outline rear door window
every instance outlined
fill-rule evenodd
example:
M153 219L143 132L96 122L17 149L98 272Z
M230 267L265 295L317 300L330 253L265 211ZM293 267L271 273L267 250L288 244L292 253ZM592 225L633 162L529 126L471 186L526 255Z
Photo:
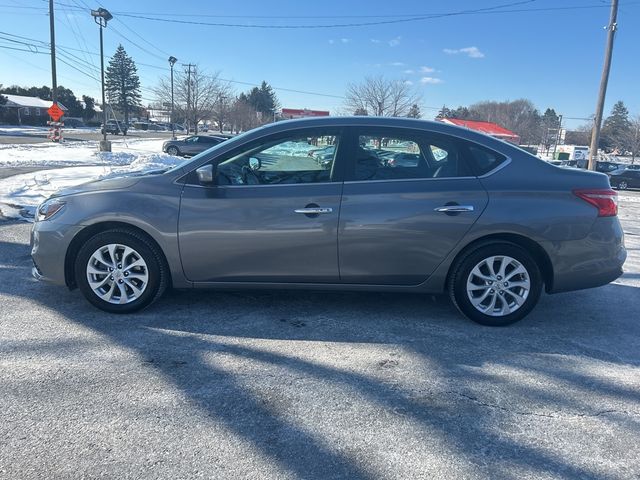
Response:
M352 176L355 181L376 180L391 180L445 178L469 176L471 173L463 157L463 152L455 140L442 135L432 135L425 132L407 132L390 129L383 129L369 132L362 128L358 135Z

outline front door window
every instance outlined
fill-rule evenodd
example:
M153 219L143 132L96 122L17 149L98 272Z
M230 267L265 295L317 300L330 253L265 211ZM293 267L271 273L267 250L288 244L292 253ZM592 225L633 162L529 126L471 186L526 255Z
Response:
M314 183L331 182L332 174L340 139L339 135L329 131L315 131L302 134L297 134L272 140L262 141L258 144L254 144L218 164L217 171L217 185L261 185Z

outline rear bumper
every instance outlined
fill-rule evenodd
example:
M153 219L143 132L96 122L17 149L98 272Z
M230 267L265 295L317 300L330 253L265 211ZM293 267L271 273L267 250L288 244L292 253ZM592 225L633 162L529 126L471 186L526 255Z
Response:
M589 235L580 240L568 241L546 246L548 251L553 251L551 260L554 268L553 283L547 286L548 293L556 293L591 288L605 285L621 276L623 272L622 268L627 256L624 244L624 234L617 217L602 217L596 219Z

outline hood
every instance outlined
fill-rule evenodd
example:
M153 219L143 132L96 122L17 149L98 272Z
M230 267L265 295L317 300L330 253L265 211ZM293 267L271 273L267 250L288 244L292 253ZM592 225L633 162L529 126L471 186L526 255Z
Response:
M117 190L129 188L136 184L141 180L142 176L154 173L161 173L156 171L154 172L130 172L110 175L101 179L96 180L81 184L58 191L53 197L58 197L95 191L112 190Z

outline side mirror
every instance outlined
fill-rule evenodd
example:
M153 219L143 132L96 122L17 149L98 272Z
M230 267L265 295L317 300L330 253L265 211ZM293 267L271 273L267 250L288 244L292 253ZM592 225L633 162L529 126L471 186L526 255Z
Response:
M209 164L196 169L198 179L201 184L212 184L214 180L213 169L213 165Z
M250 157L249 160L249 167L253 170L258 170L261 168L262 164L260 159L255 157Z

